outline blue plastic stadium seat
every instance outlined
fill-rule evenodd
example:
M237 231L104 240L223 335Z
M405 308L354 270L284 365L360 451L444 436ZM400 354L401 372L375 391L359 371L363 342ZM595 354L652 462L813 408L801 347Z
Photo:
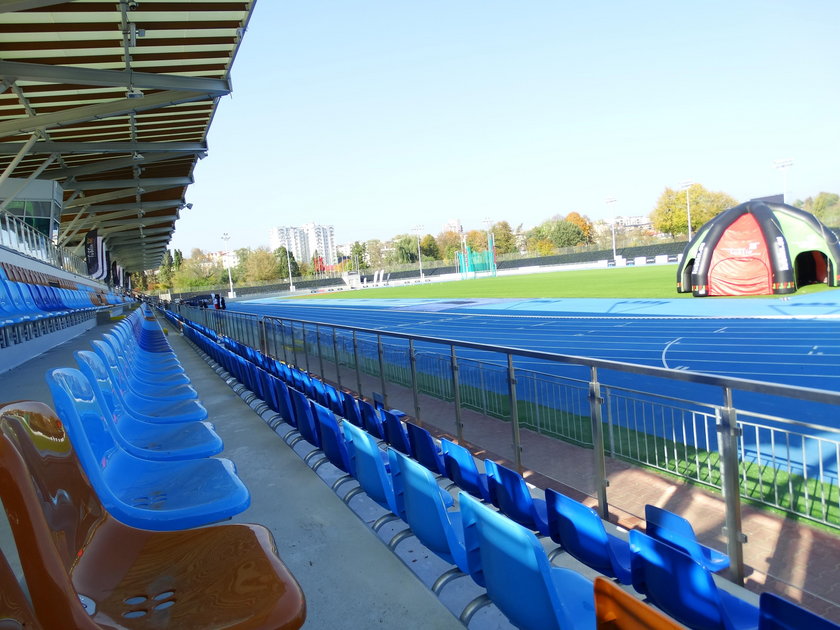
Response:
M349 393L338 390L339 396L342 401L342 411L340 414L351 423L358 427L362 428L363 424L361 414L356 399Z
M433 473L442 476L446 476L446 470L443 455L441 449L429 431L411 422L405 422L412 457Z
M572 556L584 564L626 585L632 583L631 568L631 552L629 542L608 533L600 516L591 508L552 489L546 489L546 498L550 538Z
M129 386L119 366L112 366L109 362L109 358L116 362L116 358L110 350L110 346L101 340L94 340L92 344L105 365L114 390L120 397L124 407L131 413L141 415L143 420L162 421L196 421L206 419L208 414L205 408L195 399L170 399L158 394L151 395L139 393Z
M407 432L402 422L398 416L387 410L383 410L383 431L385 441L394 448L406 455L412 455Z
M388 512L374 522L373 527L375 532L386 523L391 521L400 519L405 520L402 511L398 505L389 471L386 467L387 455L379 449L375 438L363 430L349 423L345 423L342 428L349 447L351 462L357 480L367 496Z
M796 604L769 592L764 592L760 594L759 607L760 613L758 630L840 630L840 626Z
M380 440L384 440L384 431L379 413L371 404L364 400L358 399L358 405L361 416L363 428L376 439Z
M487 473L490 496L495 506L505 515L522 525L536 531L545 536L549 535L545 500L532 497L529 489L523 478L516 472L491 460L485 460L485 469Z
M551 566L543 548L533 532L488 507L462 491L458 497L465 529L465 544L473 562L478 562L489 597L514 625L524 630L595 630L594 590L593 583L575 571Z
M448 510L454 503L452 496L440 488L429 470L397 451L390 449L389 456L393 464L391 468L395 493L409 527L420 542L445 561L455 565L457 572L448 571L437 580L431 589L437 593L450 580L461 575L471 573L465 546L460 511Z
M461 489L466 491L473 496L487 502L491 501L489 491L487 475L479 471L475 460L470 451L462 446L445 439L441 439L441 445L447 477L451 480Z
M250 504L250 494L237 476L232 461L220 458L208 458L173 461L151 461L135 457L121 448L112 436L109 422L100 412L90 385L82 373L69 367L48 371L47 379L56 408L88 477L106 509L118 520L135 527L156 530L175 530L201 526L229 518L245 510Z
M328 460L332 465L345 474L334 481L331 486L334 491L344 483L355 478L355 471L342 429L333 412L325 407L313 402L312 407L315 413L315 419L318 424L322 450ZM355 493L351 491L342 498L346 503Z
M707 569L713 572L717 572L727 569L730 565L730 559L726 554L709 547L700 544L690 523L682 517L662 508L649 504L645 506L646 531L647 535L677 547L689 555Z
M103 415L112 422L113 434L120 446L133 455L148 459L184 459L213 456L223 450L223 442L207 422L154 423L135 418L128 413L113 390L104 365L99 357L91 351L77 351L75 356L82 372L90 384Z
M633 587L666 613L687 626L707 630L752 630L758 627L760 609L716 586L710 572L684 552L668 544L634 530L630 532L632 576Z

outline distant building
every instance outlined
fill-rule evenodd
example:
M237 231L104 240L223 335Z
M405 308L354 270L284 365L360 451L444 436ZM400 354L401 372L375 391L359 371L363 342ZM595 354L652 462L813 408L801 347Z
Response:
M314 223L309 223L299 227L285 226L271 228L269 236L270 249L273 251L280 247L284 247L292 252L297 262L310 262L316 251L323 259L324 265L332 265L338 262L333 226L318 225Z
M236 267L239 263L239 256L234 252L218 251L220 252L209 252L207 255L210 260L214 263L221 263L224 268L231 268Z
M615 217L615 221L616 227L643 229L651 229L652 224L649 216L640 215L638 216L631 216L627 217L619 216Z

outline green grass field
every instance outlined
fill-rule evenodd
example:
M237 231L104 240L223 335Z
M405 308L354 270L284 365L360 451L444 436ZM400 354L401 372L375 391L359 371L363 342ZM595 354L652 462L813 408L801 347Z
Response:
M691 293L676 293L676 264L635 267L567 271L496 277L490 277L459 281L439 282L317 294L306 294L299 297L326 299L368 298L612 298L692 298ZM817 292L828 288L825 284L803 287L796 294Z

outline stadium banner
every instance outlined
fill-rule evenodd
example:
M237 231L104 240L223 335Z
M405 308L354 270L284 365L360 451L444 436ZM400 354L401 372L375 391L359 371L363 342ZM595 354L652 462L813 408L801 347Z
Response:
M93 229L86 233L84 242L86 263L88 275L92 277L99 271L98 242L97 230Z

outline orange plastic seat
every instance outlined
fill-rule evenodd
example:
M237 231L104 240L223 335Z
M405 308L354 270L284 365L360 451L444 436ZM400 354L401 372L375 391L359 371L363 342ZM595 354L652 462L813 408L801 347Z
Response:
M623 590L608 579L597 577L594 582L594 594L597 630L680 630L684 627L664 614Z
M71 628L204 629L297 629L305 621L305 600L298 583L278 557L271 533L259 524L229 524L178 531L153 531L136 529L117 521L105 511L83 472L60 420L48 406L35 402L19 402L0 407L0 497L7 512L37 619L46 630Z
M21 588L4 554L0 551L0 629L13 629L42 630L42 626L37 621L30 603Z

